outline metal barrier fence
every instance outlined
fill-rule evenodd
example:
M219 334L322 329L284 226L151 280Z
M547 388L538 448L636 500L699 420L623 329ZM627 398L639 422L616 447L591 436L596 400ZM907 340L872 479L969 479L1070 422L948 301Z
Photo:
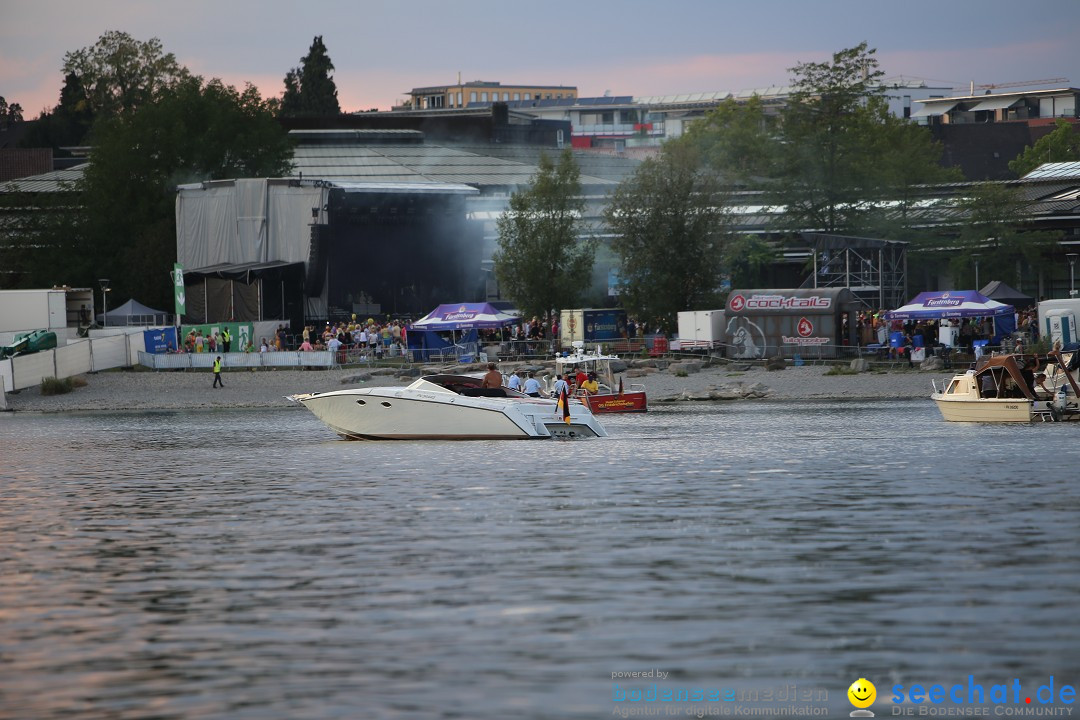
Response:
M62 379L89 372L95 372L133 364L130 358L132 347L129 335L116 335L89 339L81 339L53 349L20 355L0 361L0 389L10 392L38 385L46 378Z
M139 364L156 370L201 369L212 369L215 358L221 355L223 368L246 368L250 369L292 367L332 367L336 364L332 351L280 351L261 353L192 353L160 354L148 353L139 351Z

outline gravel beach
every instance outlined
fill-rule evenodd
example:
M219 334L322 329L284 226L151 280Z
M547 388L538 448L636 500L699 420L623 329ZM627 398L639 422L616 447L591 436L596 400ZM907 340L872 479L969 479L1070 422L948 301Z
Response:
M115 370L83 376L87 384L63 395L42 396L38 386L6 395L8 410L37 412L225 408L300 408L285 399L287 395L352 387L406 385L412 380L390 375L369 376L366 369L345 368L328 370L236 370L223 373L225 388L212 390L212 372L180 371ZM682 377L667 371L658 371L639 378L627 378L626 383L643 383L648 391L650 404L692 397L700 399L719 389L738 395L753 387L752 399L721 400L725 402L814 399L895 399L928 398L932 390L931 382L952 376L952 371L925 372L903 368L842 375L826 375L829 366L801 366L772 371L759 367L742 370L730 365L702 369ZM518 365L504 362L499 368L505 372ZM362 382L348 382L365 376Z

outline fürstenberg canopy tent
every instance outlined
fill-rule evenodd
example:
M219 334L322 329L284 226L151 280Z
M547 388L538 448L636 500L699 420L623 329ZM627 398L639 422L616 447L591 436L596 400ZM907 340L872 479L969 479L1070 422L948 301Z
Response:
M886 313L886 318L890 320L895 319L905 320L920 319L944 319L978 317L1012 317L1015 312L1014 307L988 298L976 291L941 291L920 293L906 305Z
M887 320L913 320L926 319L945 320L966 318L989 317L993 319L995 328L994 337L995 344L1004 336L1012 333L1016 328L1014 307L988 298L976 291L941 291L920 293L906 305L886 313Z
M495 329L518 322L519 318L501 311L487 303L461 303L440 305L423 318L411 325L414 330L451 331L481 329Z

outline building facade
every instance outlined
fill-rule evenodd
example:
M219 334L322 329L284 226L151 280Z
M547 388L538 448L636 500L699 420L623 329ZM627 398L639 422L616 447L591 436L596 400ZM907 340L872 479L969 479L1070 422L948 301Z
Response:
M1032 90L992 94L989 90L982 94L952 95L916 101L922 106L911 115L921 124L983 124L1009 122L1029 122L1034 120L1077 119L1077 109L1080 105L1080 88L1063 87L1065 88Z
M576 98L578 93L577 88L572 86L520 85L504 85L499 82L485 81L474 81L463 83L459 81L456 85L433 86L412 89L408 94L408 100L397 110L430 110L464 108L481 104L488 104L496 102L530 102L534 100L559 100Z

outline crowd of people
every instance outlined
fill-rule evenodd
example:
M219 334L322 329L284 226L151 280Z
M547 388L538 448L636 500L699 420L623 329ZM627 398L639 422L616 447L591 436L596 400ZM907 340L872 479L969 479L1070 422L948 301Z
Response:
M561 376L556 375L550 389L545 389L544 384L536 376L535 371L515 370L504 376L498 369L494 362L489 362L482 383L481 388L493 388L506 387L532 397L545 397L558 398L564 391L569 397L580 393L594 395L600 392L597 374L580 367Z
M358 359L380 359L393 351L399 354L404 354L407 343L408 323L396 320L380 323L371 318L364 322L357 321L355 314L350 322L327 323L324 329L319 333L314 326L307 326L303 329L298 350L307 351L329 350L339 355L339 362L343 362L350 354Z
M175 352L200 353L231 352L235 351L250 352L254 350L253 344L249 338L245 346L234 347L232 335L226 327L220 331L215 331L206 335L200 330L193 329L189 331L181 345ZM174 351L169 343L169 352Z

